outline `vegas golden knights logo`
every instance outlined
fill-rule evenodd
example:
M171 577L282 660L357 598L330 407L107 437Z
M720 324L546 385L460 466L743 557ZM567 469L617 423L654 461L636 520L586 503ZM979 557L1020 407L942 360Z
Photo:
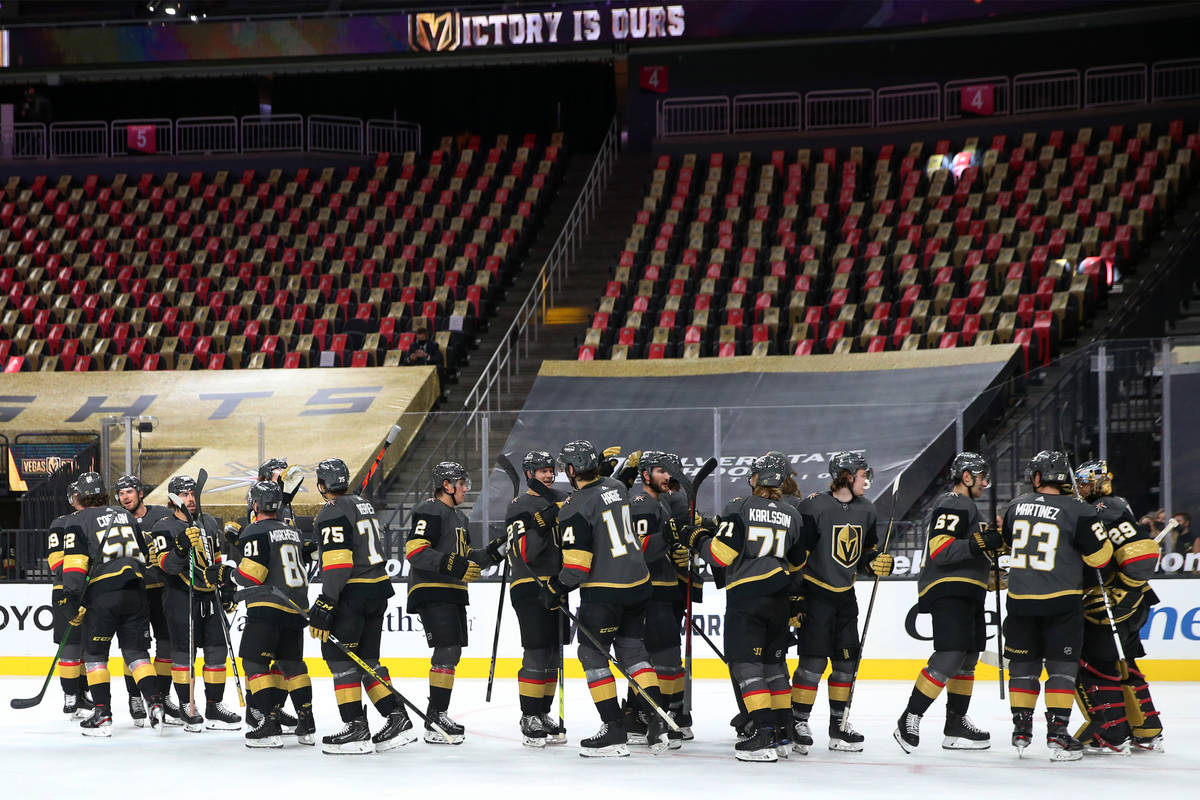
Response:
M461 18L458 12L451 11L442 13L425 12L409 15L409 45L414 50L432 52L444 52L456 50L461 44Z
M855 568L861 554L862 526L849 524L834 526L832 539L833 557L836 562L847 568Z

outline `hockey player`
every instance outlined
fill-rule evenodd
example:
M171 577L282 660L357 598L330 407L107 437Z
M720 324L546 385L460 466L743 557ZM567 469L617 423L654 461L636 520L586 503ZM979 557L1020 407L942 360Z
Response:
M250 488L250 510L255 521L240 531L241 556L235 568L227 563L208 565L204 578L215 587L231 584L239 588L259 589L246 600L246 621L239 648L251 693L250 702L262 721L245 735L246 746L252 748L278 748L283 746L279 710L283 699L279 690L286 688L297 711L296 735L300 744L315 745L315 723L313 718L311 681L303 657L304 623L299 611L307 606L307 576L303 566L300 531L275 518L283 502L282 490L277 482L260 481ZM275 591L286 595L287 601L277 596ZM271 670L272 660L280 674Z
M83 635L83 653L89 688L95 705L91 716L80 723L84 736L111 736L111 695L108 656L112 640L116 635L124 658L148 707L147 714L150 726L161 729L163 717L162 696L158 691L155 672L150 660L149 610L146 601L144 581L147 548L145 537L130 512L107 505L108 497L100 474L87 471L75 483L83 509L70 516L63 534L63 587L66 617L77 626L87 617Z
M258 481L277 482L285 499L287 495L285 483L295 480L300 471L300 467L295 465L290 466L286 460L281 458L271 458L258 467ZM290 502L284 502L276 515L276 519L295 527L295 516Z
M600 455L589 441L573 441L563 446L557 461L575 489L558 513L564 567L546 583L548 608L564 607L570 590L581 588L578 624L592 633L600 643L599 649L587 636L581 636L578 655L603 724L597 734L581 741L581 757L628 756L627 735L622 723L614 678L609 667L609 645L613 646L615 657L639 687L661 706L657 679L644 645L645 607L650 595L649 574L633 529L625 486L613 479L600 476ZM649 714L647 738L653 752L659 753L669 746L665 724L657 714Z
M61 645L63 635L68 637L66 645L62 647L58 662L58 672L64 696L63 714L81 720L91 716L93 705L86 693L86 684L82 679L82 653L81 634L78 626L68 626L69 618L65 616L66 602L62 584L63 538L67 523L73 513L83 508L74 482L68 486L66 498L71 510L53 520L48 530L48 548L47 563L52 576L53 642Z
M181 505L170 502L171 515L159 521L151 532L158 566L166 576L163 604L172 645L172 680L178 700L178 714L186 732L199 732L206 728L213 730L239 730L242 718L223 705L226 682L226 662L229 655L222 623L217 615L223 613L218 592L204 580L204 569L222 556L219 541L220 522L206 514L196 521L195 479L179 474L168 481L168 493L180 499ZM195 649L202 650L204 657L203 678L205 703L203 716L192 704L194 675L189 667L195 660ZM193 650L188 652L190 624Z
M631 494L630 505L634 531L640 543L650 576L651 596L646 606L644 643L655 671L664 707L673 710L682 730L684 721L690 726L690 720L681 720L685 673L682 658L680 621L682 617L679 572L668 551L667 532L674 514L670 504L671 473L680 474L683 466L676 455L659 451L646 451L640 454L638 467L643 486ZM645 734L647 724L637 713L635 703L626 704L624 723L631 740ZM671 749L678 749L683 739L683 733L667 730ZM680 524L689 523L686 504L678 520ZM682 559L686 571L687 557L684 549Z
M562 562L556 527L558 507L530 489L512 500L506 514L506 530L509 540L508 559L511 571L510 599L519 624L523 654L518 679L521 713L520 727L525 747L540 748L548 744L560 744L566 741L565 730L549 715L556 687L561 645L571 638L565 614L545 608L539 587L560 571ZM538 480L557 496L553 486L556 473L554 457L546 451L529 451L524 458L521 466L526 480Z
M153 663L157 678L158 690L164 697L164 725L177 726L181 724L178 708L170 696L172 669L172 646L163 607L163 591L165 577L157 563L149 563L145 569L151 631L155 647ZM137 519L140 530L148 534L160 520L170 516L169 510L161 506L149 506L144 503L145 488L140 478L130 473L118 478L114 485L116 501ZM146 713L142 699L136 688L131 675L125 674L125 682L128 691L131 715L139 728L146 725Z
M310 635L321 640L322 653L334 678L335 693L344 727L339 732L322 738L322 751L329 754L356 754L387 751L414 742L417 736L406 712L387 687L357 666L342 650L328 641L331 635L367 663L377 675L390 683L388 671L379 661L382 629L389 599L394 593L381 552L379 524L373 506L365 498L349 492L350 470L340 458L321 460L316 469L317 489L326 501L313 523L321 547L322 591L309 610ZM361 699L364 686L368 697L387 722L372 738Z
M797 505L805 521L805 550L809 554L803 573L803 593L794 612L804 618L797 635L798 664L793 677L791 697L794 727L791 739L794 751L806 755L813 742L808 720L827 660L833 669L828 679L829 707L829 750L857 752L863 750L864 737L843 720L860 657L858 631L858 608L854 590L856 575L887 577L893 571L893 556L877 552L876 509L864 496L873 473L865 457L852 451L835 454L829 462L830 490L805 499Z
M1064 453L1042 450L1029 461L1025 475L1031 490L1015 498L1004 514L1002 535L1011 544L1006 617L1004 621L1005 654L1010 662L1009 690L1014 727L1012 743L1020 755L1032 740L1033 714L1039 692L1039 677L1044 665L1048 676L1046 686L1047 744L1052 761L1073 761L1082 758L1082 744L1069 733L1068 726L1083 639L1082 570L1103 567L1111 559L1112 549L1105 527L1091 506L1073 497L1071 468Z
M975 503L990 483L986 461L974 452L961 452L954 457L950 472L953 483L951 491L940 496L933 507L927 536L926 559L918 581L918 611L932 615L934 651L918 678L893 736L904 752L910 752L919 745L919 727L922 716L945 687L948 693L943 749L988 749L991 735L975 726L967 716L979 654L986 646L984 607L989 571L1004 547L1000 532L983 520Z
M429 701L427 715L446 735L442 735L427 721L423 738L430 744L462 744L466 729L449 717L447 712L453 688L455 670L468 639L466 608L469 602L466 584L479 578L482 566L498 562L505 537L498 537L484 550L471 548L466 515L458 508L470 490L471 482L465 467L457 462L447 461L436 465L432 471L434 496L417 505L412 512L412 526L406 540L406 557L410 565L408 609L419 614L429 647L433 648L429 678Z
M672 539L685 545L710 564L725 571L727 602L725 621L725 652L743 703L754 723L753 735L735 744L735 758L745 761L777 761L781 749L788 752L789 688L784 656L790 641L788 621L791 614L792 574L798 571L805 560L802 516L784 501L780 489L789 471L786 460L774 455L765 455L755 460L750 476L751 496L732 499L721 513L717 533L697 525L684 526Z
M1145 655L1139 632L1157 598L1147 581L1152 576L1159 553L1157 544L1140 525L1124 498L1112 495L1112 476L1105 461L1090 461L1076 468L1077 485L1083 498L1094 505L1114 549L1113 570L1105 588L1098 587L1094 571L1084 571L1084 601L1085 623L1080 669L1076 684L1077 698L1091 720L1077 735L1083 744L1085 753L1125 753L1132 747L1145 751L1162 752L1162 726L1144 675L1135 660ZM1106 591L1127 660L1121 665L1100 591Z

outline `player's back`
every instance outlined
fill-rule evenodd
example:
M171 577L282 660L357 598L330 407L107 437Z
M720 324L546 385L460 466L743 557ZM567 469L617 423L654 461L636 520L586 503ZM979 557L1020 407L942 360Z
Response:
M723 563L727 590L730 601L744 597L768 596L786 591L791 583L787 575L803 564L802 517L792 506L784 502L751 495L730 501L720 515L721 523L711 545L711 553Z
M570 494L559 514L564 565L570 566L573 558L581 558L584 551L588 552L589 571L581 585L581 598L602 600L614 597L626 600L628 590L643 586L642 595L649 596L649 575L641 549L633 530L630 507L626 499L626 488L614 479L602 477ZM590 530L590 547L576 539L575 519L583 520L579 531Z
M314 529L320 541L323 570L349 569L348 583L377 583L388 579L381 549L381 539L377 517L372 504L359 495L337 495L322 507L314 522Z
M242 530L240 538L241 555L238 565L238 571L263 587L271 587L281 592L300 608L308 608L308 579L302 556L302 537L298 530L277 519L260 519ZM271 594L263 593L247 601L247 608L271 608L294 614L298 612L285 601Z
M1009 610L1015 613L1034 615L1063 613L1077 607L1081 601L1084 568L1104 565L1113 552L1105 529L1092 506L1070 496L1029 492L1014 499L1005 513L1003 530L1006 540L1011 542L1007 601Z

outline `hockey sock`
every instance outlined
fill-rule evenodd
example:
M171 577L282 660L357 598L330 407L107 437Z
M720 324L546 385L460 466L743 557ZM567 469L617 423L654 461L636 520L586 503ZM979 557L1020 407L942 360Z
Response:
M172 673L173 661L169 654L169 642L160 640L156 644L157 649L154 661L154 667L157 678L157 690L165 696L168 692L172 683Z
M1036 708L1040 687L1039 679L1041 670L1041 663L1036 661L1031 662L1025 661L1019 662L1013 661L1010 665L1009 690L1010 696L1010 708L1015 713L1019 711L1031 711Z
M219 703L224 696L226 681L226 669L225 665L210 667L206 664L203 669L203 676L206 701L210 703Z
M123 667L124 682L128 693L131 697L140 693L139 692L136 681L133 676L128 664L124 662Z
M826 659L821 657L806 657L802 656L792 677L791 698L793 716L804 719L808 718L816 699L820 678L826 663Z
M180 708L184 708L189 703L189 690L188 671L186 666L172 668L172 681L179 704Z
M329 664L333 679L336 701L338 705L340 718L346 723L360 718L362 714L361 693L363 676L354 664L350 662L335 662Z
M770 727L773 718L771 699L771 692L763 673L762 663L736 662L731 665L731 671L738 684L740 697L747 711L758 727Z
M1148 738L1162 733L1162 726L1159 713L1155 708L1146 679L1136 662L1131 659L1128 663L1128 676L1123 682L1127 690L1126 699L1128 705L1135 706L1136 713L1128 713L1133 730L1133 735L1140 738ZM1133 694L1132 703L1128 696L1129 692Z
M368 697L380 714L385 717L399 708L400 704L388 687L391 683L389 671L376 660L368 662L377 675L382 678L383 682L378 681L363 672L362 684L366 689Z
M137 689L141 696L149 702L153 698L162 696L158 689L158 677L155 672L147 653L147 657L134 659L130 665Z
M614 678L608 667L597 669L591 669L585 670L585 677L588 683L589 691L601 718L605 722L615 722L621 719L620 707L616 698L616 687Z
M429 674L429 701L431 708L441 711L448 710L454 684L455 666L432 664Z
M850 661L834 659L832 663L832 670L827 682L828 699L831 719L841 719L844 714L854 680L854 663Z
M969 709L974 683L974 673L961 673L952 677L947 684L947 712L960 716L965 716Z
M247 678L247 701L250 707L265 715L270 713L277 705L274 695L276 690L274 684L275 678L264 664L244 661L243 663Z
M790 728L790 687L785 664L766 665L766 678L771 697L770 702L772 713L772 720L775 725L785 731Z
M60 682L64 695L79 695L81 688L82 662L77 659L68 661L60 660L58 664L58 671Z
M312 705L312 696L311 679L307 672L286 677L286 691L290 695L294 708L298 714L307 711L311 711Z
M268 703L267 707L268 711L278 707L282 707L288 695L285 685L285 680L282 672L276 667L272 667L268 674L268 685L262 693L264 702Z
M518 684L520 708L523 716L542 714L545 697L545 673L539 669L531 669L523 666L518 672Z
M551 710L557 687L558 677L557 669L548 669L543 672L543 699L538 713L543 714L549 714Z
M111 696L110 677L106 661L85 662L86 675L93 702L99 705L111 706Z
M656 666L655 669L659 688L663 697L663 701L667 708L674 710L682 709L684 680L685 674L682 667L662 667Z
M1065 719L1069 719L1075 698L1075 685L1079 661L1053 661L1047 660L1045 664L1047 679L1045 687L1045 702L1047 710Z

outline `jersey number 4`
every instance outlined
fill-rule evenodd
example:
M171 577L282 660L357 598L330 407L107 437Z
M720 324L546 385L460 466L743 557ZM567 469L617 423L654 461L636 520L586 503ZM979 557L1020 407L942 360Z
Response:
M627 504L620 507L621 519L620 524L621 530L618 530L618 524L613 509L606 509L601 515L606 525L610 538L612 557L617 558L628 554L627 545L633 545L635 551L639 550L638 542L633 532L630 508Z

